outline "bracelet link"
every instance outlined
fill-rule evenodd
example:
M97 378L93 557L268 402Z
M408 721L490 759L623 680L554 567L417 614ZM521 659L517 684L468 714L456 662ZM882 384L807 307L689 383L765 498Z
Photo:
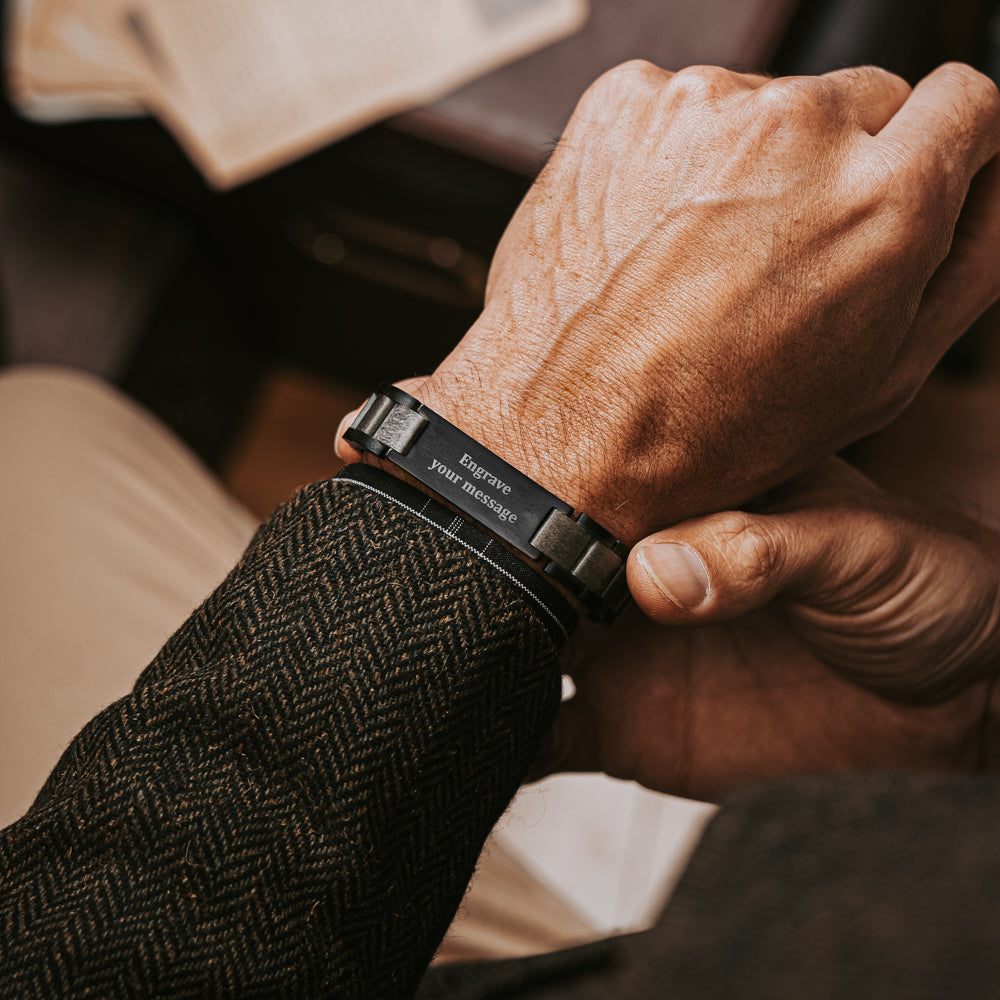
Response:
M530 541L550 562L543 568L578 598L588 609L592 618L609 624L621 612L629 597L626 580L627 548L585 514L576 519L553 509Z
M428 423L427 418L421 414L397 403L387 397L373 395L362 410L354 424L352 430L369 436L382 445L403 455L407 453Z
M563 512L553 509L531 539L531 544L547 557L568 569L574 565L592 537L577 522Z
M471 518L531 558L547 557L543 570L559 582L585 606L591 618L609 625L626 605L629 596L624 573L628 549L585 513L574 518L571 507L403 390L393 386L380 386L367 402L344 436L353 446L399 466Z

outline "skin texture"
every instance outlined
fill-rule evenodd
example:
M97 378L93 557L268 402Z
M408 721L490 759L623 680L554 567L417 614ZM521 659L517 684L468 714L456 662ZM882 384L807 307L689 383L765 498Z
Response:
M568 668L577 686L576 698L564 705L540 770L600 770L666 792L711 799L753 778L784 774L901 767L972 770L994 768L1000 760L1000 720L994 695L994 678L1000 659L1000 538L988 529L881 491L843 463L833 460L789 487L765 513L728 512L686 522L645 539L629 558L629 583L639 608L662 624L644 618L638 609L610 630L587 629ZM705 599L688 611L671 599L674 578L656 580L646 569L651 548L679 543L700 557L708 587Z
M912 89L901 79L871 66L809 78L767 79L704 66L671 73L634 61L603 75L582 98L557 149L510 223L493 263L482 317L432 375L404 387L502 457L631 544L667 524L740 506L898 415L949 345L1000 293L1000 95L993 83L967 66L946 64ZM861 497L798 522L791 553L808 551L812 535L853 512L799 580L801 599L771 605L775 567L765 561L755 593L727 591L718 576L714 598L699 612L742 617L730 624L695 630L658 628L635 614L609 632L589 631L574 670L579 694L564 711L542 769L599 769L667 791L709 798L757 775L891 766L978 767L990 758L987 663L995 648L995 617L993 568L981 566L948 595L929 585L944 565L967 566L970 529L939 528L863 489ZM878 577L885 546L913 575L900 590L891 575L858 592L842 589L844 572ZM630 580L640 604L656 614L664 609L631 562ZM746 539L739 514L727 514L717 540ZM850 643L859 619L872 623L867 652ZM840 545L863 525L878 525L852 550ZM941 652L952 638L962 639L950 660ZM670 624L696 623L673 608ZM341 457L358 457L341 441Z
M740 505L898 415L947 347L1000 293L1000 94L991 80L962 64L943 65L914 88L883 70L868 66L815 77L767 79L704 66L672 73L631 61L603 75L582 97L553 156L512 219L494 258L483 315L429 378L407 384L425 403L629 544L667 523ZM342 441L341 457L357 458Z
M604 75L586 92L549 163L515 215L493 262L485 309L480 319L420 389L422 400L630 544L667 522L740 504L898 414L948 345L1000 292L1000 179L995 159L960 219L971 180L1000 150L1000 98L993 83L964 65L943 66L913 90L887 72L868 67L811 78L764 79L701 66L672 74L643 63L629 63Z

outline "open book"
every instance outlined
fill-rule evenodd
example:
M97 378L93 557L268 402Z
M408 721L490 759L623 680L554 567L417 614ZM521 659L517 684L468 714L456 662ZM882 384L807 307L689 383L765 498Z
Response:
M587 0L14 0L11 6L6 59L11 98L28 115L46 121L152 111L173 131L210 183L223 188L248 180L378 119L433 100L470 79L579 29L587 18Z

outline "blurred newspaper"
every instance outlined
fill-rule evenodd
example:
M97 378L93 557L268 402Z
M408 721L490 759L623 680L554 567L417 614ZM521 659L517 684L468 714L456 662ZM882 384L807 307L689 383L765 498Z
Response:
M9 9L7 69L11 97L26 115L48 121L152 111L172 130L211 184L223 188L248 180L383 117L431 101L472 78L578 30L587 18L587 0L14 0Z

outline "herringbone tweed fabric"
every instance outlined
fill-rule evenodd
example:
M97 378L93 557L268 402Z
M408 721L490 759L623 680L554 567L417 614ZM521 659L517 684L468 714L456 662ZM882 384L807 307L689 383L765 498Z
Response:
M554 643L536 611L509 581L432 526L362 488L334 481L309 486L263 525L235 570L166 645L127 697L107 708L72 742L27 816L3 832L0 847L0 997L341 997L409 997L459 903L486 834L512 797L559 705L559 674Z

